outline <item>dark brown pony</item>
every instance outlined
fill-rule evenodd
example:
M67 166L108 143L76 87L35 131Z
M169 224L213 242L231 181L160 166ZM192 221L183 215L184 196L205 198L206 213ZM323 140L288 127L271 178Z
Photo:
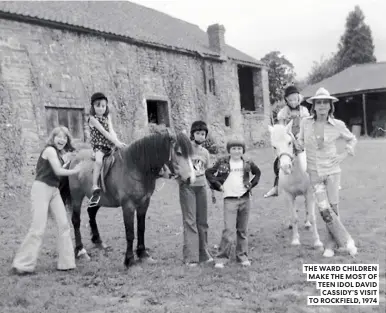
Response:
M146 259L151 258L145 247L145 219L151 197L155 189L155 184L161 170L166 163L171 171L187 182L194 182L195 178L191 157L192 153L192 146L188 137L182 133L176 134L170 130L150 135L136 141L126 148L114 152L115 162L104 179L106 190L101 192L101 198L98 207L88 207L89 220L92 236L91 241L100 248L106 248L100 237L96 221L96 216L100 206L107 207L122 207L124 223L126 232L127 248L124 263L127 268L135 263L133 251L134 229L134 213L137 213L137 246L136 253L139 259ZM72 212L72 220L75 236L75 256L90 258L83 246L80 230L81 218L81 207L84 197L91 197L93 161L91 159L92 150L81 150L70 163L70 169L80 162L84 162L84 167L79 174L68 178L68 187L61 190L62 197Z

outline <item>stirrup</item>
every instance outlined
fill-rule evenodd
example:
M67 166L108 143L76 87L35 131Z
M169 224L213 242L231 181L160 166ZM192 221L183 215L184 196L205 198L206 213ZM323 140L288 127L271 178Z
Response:
M100 198L100 193L101 189L99 188L94 190L92 195L89 201L89 202L88 206L91 207L97 206L99 202L101 197Z

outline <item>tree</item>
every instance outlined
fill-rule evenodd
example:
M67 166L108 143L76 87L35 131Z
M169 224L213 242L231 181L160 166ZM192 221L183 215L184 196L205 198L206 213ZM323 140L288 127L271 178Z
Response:
M293 82L295 76L294 67L279 51L272 51L267 54L261 59L269 68L268 70L269 82L270 100L271 104L281 100L283 97L283 91L285 87Z
M360 64L376 62L376 59L374 55L374 48L371 30L369 26L364 23L365 16L359 6L355 6L354 11L350 12L346 20L346 29L340 40L338 47L337 59L338 65L338 72L355 64Z
M335 54L330 54L332 55L328 58L322 57L319 62L314 61L313 64L312 68L306 79L307 83L311 85L319 82L325 79L334 75L338 72L338 67L337 58Z

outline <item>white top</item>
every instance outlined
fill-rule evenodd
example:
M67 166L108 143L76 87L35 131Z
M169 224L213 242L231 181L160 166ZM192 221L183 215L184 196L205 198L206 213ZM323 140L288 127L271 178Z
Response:
M230 159L229 163L230 165L230 172L228 176L223 185L224 193L223 191L223 196L224 198L229 197L239 197L245 194L247 190L244 185L243 181L244 169L244 161L241 159L237 161Z

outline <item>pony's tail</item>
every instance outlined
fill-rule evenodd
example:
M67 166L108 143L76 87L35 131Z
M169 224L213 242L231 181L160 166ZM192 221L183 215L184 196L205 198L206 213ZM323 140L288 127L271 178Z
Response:
M62 198L64 205L68 207L69 209L71 206L71 194L70 189L69 180L68 176L61 176L59 187L60 195ZM70 163L72 162L70 162L63 168L69 169Z

